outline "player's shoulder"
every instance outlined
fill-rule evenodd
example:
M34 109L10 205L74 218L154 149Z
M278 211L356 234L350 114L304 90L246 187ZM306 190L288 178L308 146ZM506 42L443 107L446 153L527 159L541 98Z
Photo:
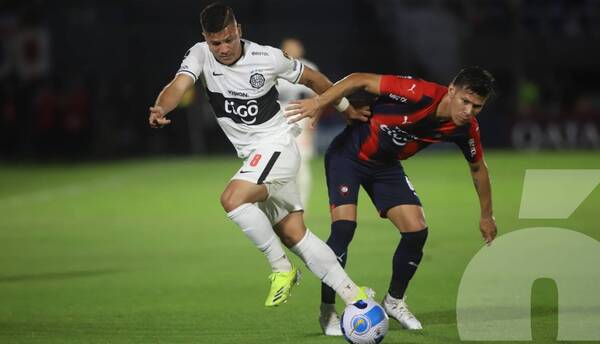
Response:
M202 57L208 52L208 46L206 42L198 42L193 45L193 46L189 48L185 54L184 58L190 56L197 57L195 58Z
M263 58L271 59L276 51L273 47L266 45L259 44L255 42L247 40L243 40L244 43L245 53L251 57L260 59Z
M420 77L415 76L411 75L389 74L383 74L382 77L388 78L391 80L409 82L427 84L439 86L443 86L433 82L429 81Z
M455 124L453 131L458 139L463 140L467 140L480 137L480 131L479 124L476 118L472 117L469 122L462 126L456 126Z
M317 71L319 70L317 65L311 61L303 58L302 58L298 60L306 66L310 67L312 69Z
M393 74L389 74L384 76L392 77L400 79L407 79L415 81L421 80L423 80L418 77L416 77L412 75L407 75Z

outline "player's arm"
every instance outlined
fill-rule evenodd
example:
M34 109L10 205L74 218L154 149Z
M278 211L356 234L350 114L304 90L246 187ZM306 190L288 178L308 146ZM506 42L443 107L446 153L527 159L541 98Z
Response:
M178 73L175 77L169 84L167 84L159 94L153 106L149 108L149 125L154 128L159 128L172 122L164 116L177 107L186 91L194 85L194 79L186 73Z
M497 233L497 229L494 216L493 215L491 184L487 165L483 158L477 161L469 163L470 170L476 192L479 198L481 214L480 221L480 230L484 240L488 245L493 241Z
M364 73L353 73L332 86L331 82L323 75L320 73L311 70L302 74L300 82L313 89L318 96L308 99L292 101L286 109L286 117L293 117L292 121L294 122L306 117L318 117L322 111L328 106L340 102L340 99L357 91L362 90L378 95L380 94L380 85L381 75ZM363 120L367 120L367 115L362 114L359 119ZM313 75L313 73L319 73L321 77ZM310 70L306 66L305 69ZM316 87L315 89L311 85Z

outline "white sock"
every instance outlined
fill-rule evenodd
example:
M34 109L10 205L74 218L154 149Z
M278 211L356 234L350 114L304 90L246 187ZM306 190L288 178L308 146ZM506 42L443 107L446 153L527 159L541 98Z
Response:
M228 213L227 216L241 228L244 233L254 244L257 248L265 254L274 272L286 272L291 271L292 267L291 263L287 257L280 242L272 228L270 222L264 213L254 204L246 203Z
M343 300L347 304L352 304L360 291L357 285L352 281L338 262L334 253L329 246L307 229L305 235L291 250L299 256L305 263L308 268L324 283L331 287Z
M310 168L310 159L303 156L298 173L297 183L300 191L301 199L305 211L308 206L308 202L309 200L312 183L311 173Z

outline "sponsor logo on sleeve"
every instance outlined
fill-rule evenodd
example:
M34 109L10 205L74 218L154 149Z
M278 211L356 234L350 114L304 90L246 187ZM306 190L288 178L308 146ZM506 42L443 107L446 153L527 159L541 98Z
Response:
M389 94L389 97L395 101L405 103L409 100L405 97L401 96L391 93L393 94Z
M476 157L477 153L476 145L475 144L475 140L471 138L471 139L468 140L468 142L470 150L471 157Z

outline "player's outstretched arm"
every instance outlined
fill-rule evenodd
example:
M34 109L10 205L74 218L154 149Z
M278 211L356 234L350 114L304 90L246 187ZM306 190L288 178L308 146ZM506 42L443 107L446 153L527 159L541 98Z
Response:
M292 117L291 121L294 122L306 117L318 117L323 109L332 104L336 103L345 96L354 93L359 90L364 90L370 93L380 95L380 85L381 75L365 73L353 73L335 84L323 92L314 91L319 95L313 98L301 100L292 101L286 109L286 117ZM356 119L365 120L367 119L366 113L359 111Z
M159 128L170 123L171 121L165 117L169 112L176 108L186 91L193 86L194 82L193 78L192 78L186 74L179 74L168 84L167 84L159 94L153 106L149 108L149 123L152 128Z
M481 234L486 244L491 244L497 233L497 229L495 219L493 215L492 198L491 184L488 169L484 159L469 164L474 186L478 195L481 209L480 226Z

